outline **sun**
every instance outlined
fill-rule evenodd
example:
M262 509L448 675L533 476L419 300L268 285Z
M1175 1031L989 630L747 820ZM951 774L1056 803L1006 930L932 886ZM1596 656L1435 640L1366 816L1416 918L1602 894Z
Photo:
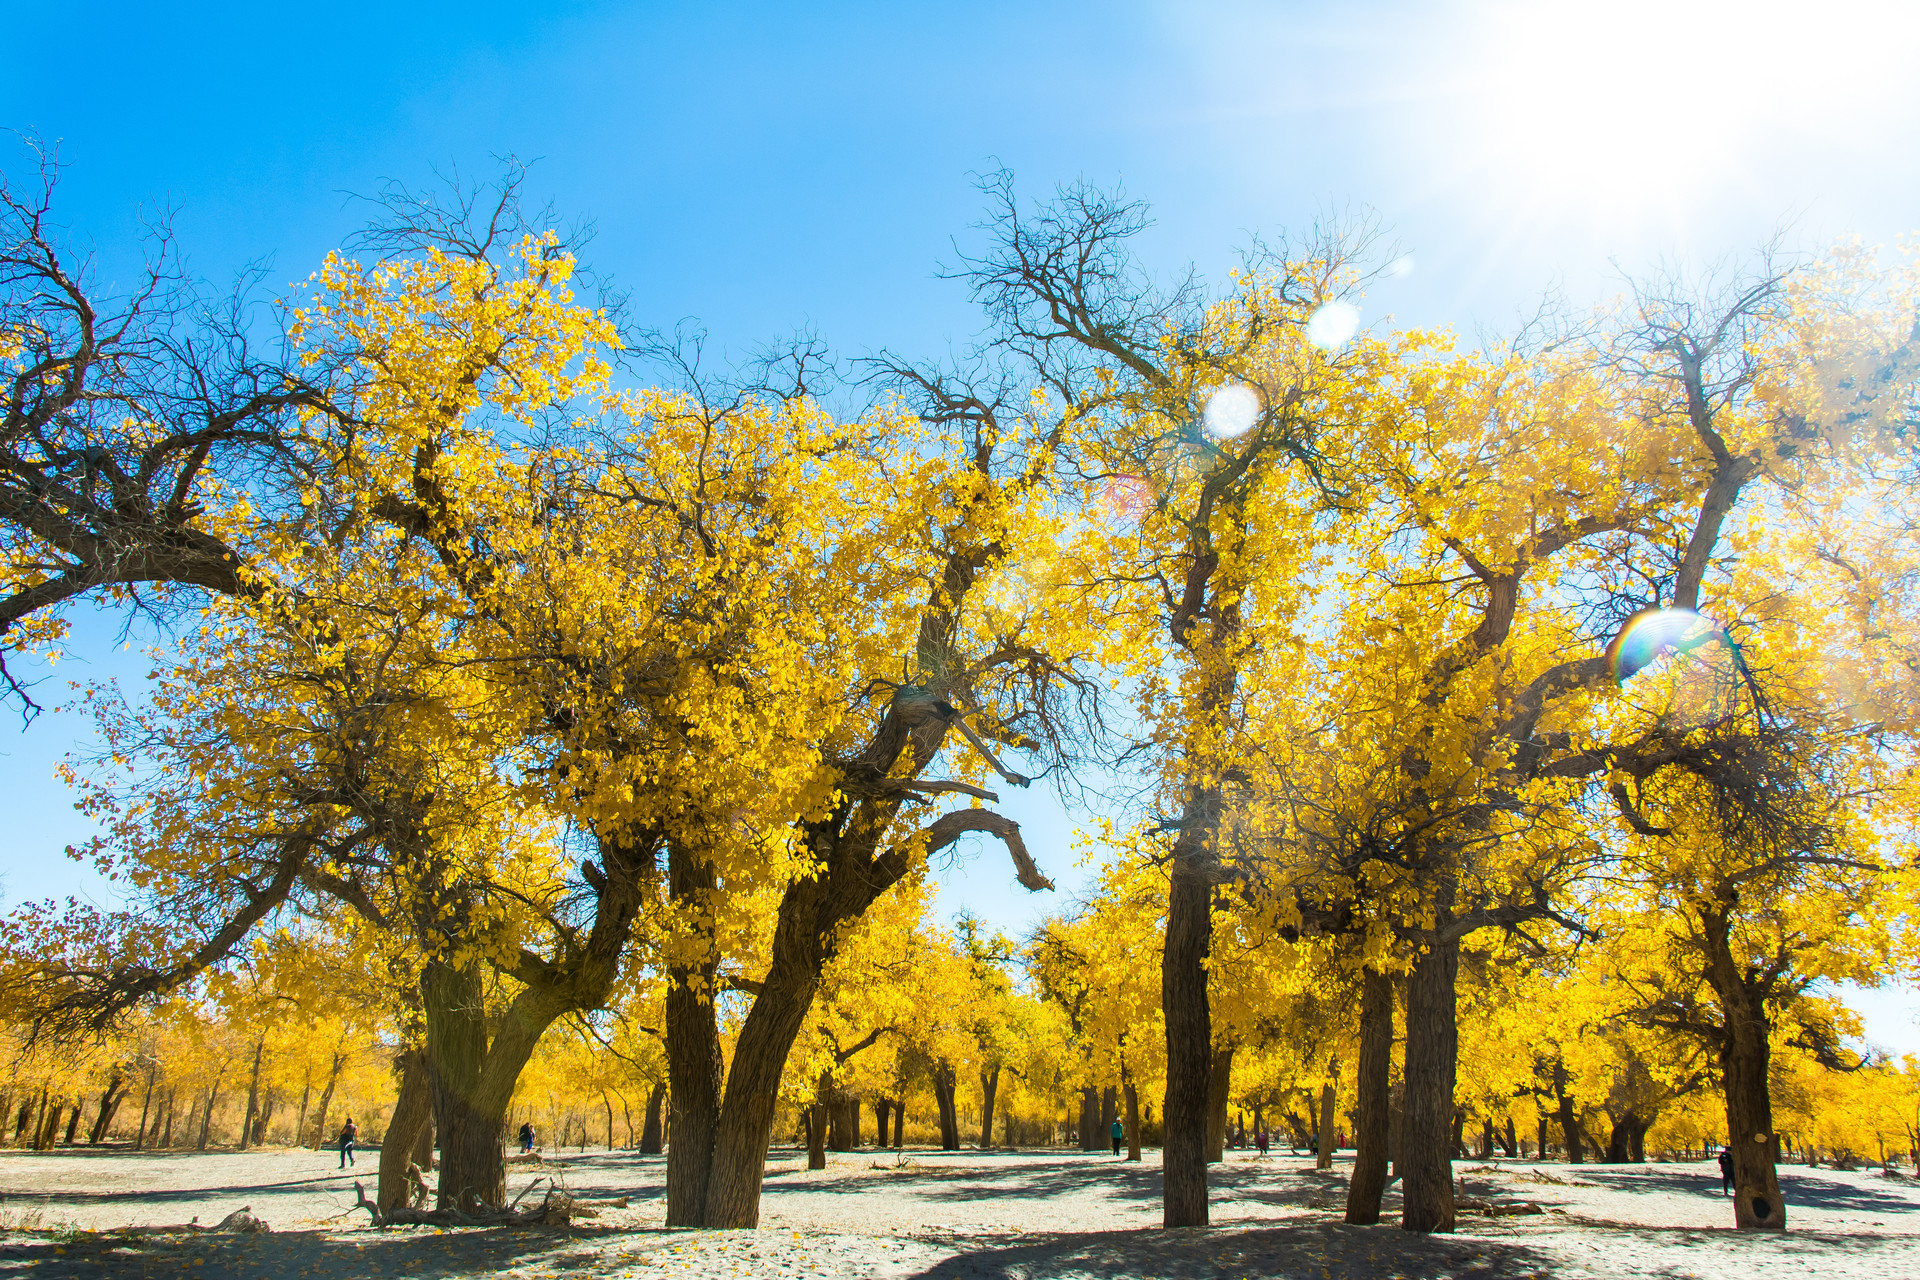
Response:
M1528 1L1477 5L1463 13L1455 87L1462 110L1452 123L1460 155L1491 191L1506 199L1583 206L1598 220L1676 209L1752 185L1773 151L1790 138L1840 147L1870 144L1877 117L1899 102L1920 27L1920 3L1900 0L1618 0L1582 3Z

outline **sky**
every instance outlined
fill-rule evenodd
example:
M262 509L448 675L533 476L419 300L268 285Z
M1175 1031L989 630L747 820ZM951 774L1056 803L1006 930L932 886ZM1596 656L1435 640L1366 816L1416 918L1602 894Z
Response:
M68 4L11 11L0 51L0 126L56 143L65 164L57 208L110 284L138 267L142 224L168 217L192 270L215 281L257 265L277 287L303 278L367 216L362 197L392 180L420 188L448 175L491 181L508 157L530 164L528 194L595 233L583 256L644 325L700 324L723 359L805 329L847 357L884 349L927 360L966 343L981 326L962 286L943 277L985 213L975 178L1004 165L1029 197L1081 178L1148 201L1156 221L1139 246L1147 266L1169 277L1192 266L1218 284L1254 236L1278 243L1325 223L1372 221L1413 270L1384 279L1362 305L1364 323L1451 327L1470 340L1511 332L1549 296L1583 309L1617 292L1624 277L1738 260L1773 239L1798 252L1854 237L1885 246L1920 226L1920 6L1900 0L1612 0L1608 3L1291 3L647 4L643 3ZM26 728L0 722L0 898L104 892L59 850L88 834L54 768L89 739L77 715L53 711ZM1004 865L981 852L946 869L940 901L1018 933L1085 886L1070 832L1088 817L1036 791L1008 801L1061 893L1027 898ZM149 635L123 636L118 618L82 616L67 660L43 676L42 701L61 701L71 679L143 679ZM1856 994L1877 1043L1920 1053L1920 998L1908 990ZM0 138L0 172L23 176L21 149Z

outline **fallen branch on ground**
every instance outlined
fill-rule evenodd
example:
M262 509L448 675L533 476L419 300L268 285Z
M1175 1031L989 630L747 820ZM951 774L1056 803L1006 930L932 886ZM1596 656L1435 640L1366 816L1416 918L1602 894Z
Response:
M451 1206L431 1211L412 1207L397 1207L383 1212L376 1202L366 1196L361 1183L355 1182L356 1209L367 1209L373 1226L428 1225L444 1227L467 1226L525 1226L530 1225L569 1226L576 1203L570 1195L551 1186L537 1207L521 1211L517 1206L543 1179L536 1179L508 1206L494 1206L475 1201L464 1208Z

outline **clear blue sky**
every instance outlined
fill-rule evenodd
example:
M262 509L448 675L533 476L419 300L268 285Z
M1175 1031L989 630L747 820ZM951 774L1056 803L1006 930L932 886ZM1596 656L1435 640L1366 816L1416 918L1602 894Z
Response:
M70 165L60 205L69 224L95 239L109 275L129 269L140 210L170 209L193 268L216 279L263 259L280 282L304 276L360 219L347 194L451 169L485 178L507 154L533 162L533 195L599 227L586 256L629 293L635 318L662 326L693 316L735 352L808 326L839 350L936 355L977 327L962 292L934 272L982 211L968 175L1004 163L1031 193L1077 177L1124 185L1157 211L1145 253L1169 274L1191 262L1217 281L1253 232L1272 237L1339 210L1373 210L1415 266L1368 299L1366 320L1508 331L1552 287L1583 305L1661 258L1704 262L1744 252L1778 229L1797 247L1854 234L1882 244L1920 226L1920 6L1895 0L1616 0L1609 3L879 4L98 4L70 3L13 6L0 47L0 125L58 140ZM7 900L88 889L59 847L85 833L51 772L81 728L57 713L0 740L0 866ZM972 861L942 899L1020 928L1035 912L996 862ZM89 677L145 671L96 618L75 647ZM1065 886L1074 881L1060 814L1029 800L1038 853ZM1919 1050L1911 1006L1882 1001L1875 1036Z

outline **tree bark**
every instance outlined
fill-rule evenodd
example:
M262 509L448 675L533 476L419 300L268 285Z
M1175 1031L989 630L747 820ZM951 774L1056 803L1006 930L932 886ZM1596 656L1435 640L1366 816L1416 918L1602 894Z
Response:
M1728 1127L1728 1148L1733 1158L1736 1226L1743 1229L1785 1229L1787 1216L1777 1177L1779 1135L1773 1130L1768 1076L1770 1053L1767 1022L1758 1002L1743 990L1721 995L1726 1025L1721 1062Z
M1457 1057L1456 986L1460 943L1449 935L1450 903L1443 897L1436 909L1436 927L1426 948L1415 961L1408 985L1405 1111L1403 1140L1403 1230L1423 1232L1451 1232L1454 1226L1451 1132L1455 1111L1453 1095Z
M1125 1077L1123 1085L1126 1113L1125 1125L1127 1145L1127 1162L1140 1162L1142 1158L1140 1117L1137 1090L1130 1077Z
M876 1148L885 1148L888 1144L888 1120L891 1104L890 1100L877 1094L873 1099L872 1104L876 1122Z
M395 1066L399 1079L397 1098L380 1151L377 1179L377 1203L382 1212L409 1206L410 1188L407 1170L417 1138L430 1127L434 1101L432 1077L421 1049L408 1049L397 1056Z
M671 1136L667 1149L667 1191L666 1226L706 1226L706 1209L721 1103L723 1057L713 1001L716 966L709 947L695 963L670 966L665 1000ZM717 881L711 863L698 858L676 841L668 845L669 892L675 902L698 912Z
M250 1074L248 1097L239 1140L239 1149L244 1152L251 1145L252 1133L259 1103L259 1084L264 1052L264 1036L256 1041L256 1050Z
M221 1077L225 1073L223 1068L216 1076L209 1090L203 1115L196 1150L205 1151L210 1139L210 1131L211 1115L216 1101Z
M1329 1061L1321 1093L1317 1158L1316 1168L1324 1170L1332 1167L1334 1153L1336 1109L1336 1082L1339 1066L1337 1058Z
M139 1151L144 1150L150 1138L148 1129L152 1098L155 1088L157 1070L150 1065L146 1088L144 1092L140 1126L137 1134L134 1150Z
M318 1150L324 1146L327 1138L327 1120L330 1106L345 1059L346 1054L336 1051L331 1054L331 1065L328 1079L319 1104L316 1121L316 1128L312 1148ZM168 1102L171 1109L171 1094Z
M830 1073L823 1071L817 1079L815 1097L806 1114L808 1145L808 1170L820 1170L826 1168L826 1144L828 1120L827 1114L831 1083Z
M1368 969L1362 978L1359 1057L1356 1068L1355 1136L1356 1158L1349 1185L1345 1221L1361 1226L1377 1222L1388 1171L1389 1090L1393 1035L1394 995L1391 977Z
M1212 1051L1208 1085L1207 1144L1206 1159L1209 1164L1223 1161L1227 1128L1231 1074L1234 1045L1218 1046Z
M1208 1225L1207 1172L1209 1101L1213 1071L1213 1049L1206 961L1210 947L1212 886L1201 865L1213 826L1204 816L1218 810L1217 799L1197 788L1185 807L1184 824L1172 858L1167 924L1162 967L1162 996L1167 1050L1165 1092L1163 1102L1163 1225L1167 1228Z
M942 1150L960 1150L960 1142L955 1095L956 1087L955 1071L951 1063L943 1060L935 1064L932 1080L939 1116Z
M123 1100L131 1090L131 1084L120 1071L116 1070L111 1074L109 1082L102 1094L96 1118L89 1131L88 1139L89 1145L97 1145L102 1141ZM0 1104L0 1114L4 1114L4 1106Z
M639 1146L640 1154L658 1155L662 1149L662 1107L667 1093L664 1085L657 1083L651 1086L647 1102L645 1120Z
M1507 1158L1518 1158L1518 1142L1513 1118L1510 1113L1506 1118L1503 1134L1503 1152Z
M992 1131L997 1090L1002 1067L996 1062L990 1069L984 1068L979 1072L982 1095L982 1112L980 1146L983 1150L993 1147Z
M904 1098L895 1099L893 1117L893 1138L892 1145L896 1150L903 1149L904 1143Z

